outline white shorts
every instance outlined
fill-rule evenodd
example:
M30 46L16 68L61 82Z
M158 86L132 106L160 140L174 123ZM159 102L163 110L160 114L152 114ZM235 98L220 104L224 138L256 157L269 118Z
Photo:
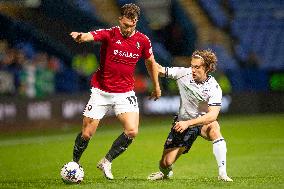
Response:
M109 112L114 111L115 115L128 112L138 112L139 114L139 110L137 98L134 91L130 91L125 93L109 93L101 90L97 88L91 88L91 96L88 103L85 108L83 115L90 118L97 119L102 119L105 115L111 113Z

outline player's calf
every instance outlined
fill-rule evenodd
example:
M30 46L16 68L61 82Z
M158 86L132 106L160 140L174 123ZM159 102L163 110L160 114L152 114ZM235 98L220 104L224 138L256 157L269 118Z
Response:
M76 138L75 141L74 147L73 150L73 161L78 163L82 154L87 147L89 142L89 140L87 140L82 137L82 133L79 133Z
M105 158L110 162L111 162L117 157L123 153L123 152L127 150L128 146L132 143L133 139L133 138L128 137L125 133L122 133L113 143L111 148L107 154L106 154Z

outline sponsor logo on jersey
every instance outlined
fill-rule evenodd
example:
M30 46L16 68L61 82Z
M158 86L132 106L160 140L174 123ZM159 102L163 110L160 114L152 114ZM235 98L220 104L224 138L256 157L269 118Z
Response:
M118 40L117 39L116 44L121 44L121 42L122 41Z
M134 59L139 57L139 54L137 54L125 51L115 50L114 51L114 55L117 55L122 57L133 58Z

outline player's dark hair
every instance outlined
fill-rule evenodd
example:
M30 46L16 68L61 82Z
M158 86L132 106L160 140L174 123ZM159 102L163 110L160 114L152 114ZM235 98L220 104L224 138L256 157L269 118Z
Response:
M205 65L205 69L207 73L210 73L215 71L216 70L217 62L218 61L216 56L214 52L210 49L205 49L207 50L197 50L193 52L192 57L193 58L202 59Z
M121 16L124 16L129 19L139 19L140 15L140 9L136 4L130 3L131 4L126 4L121 7Z

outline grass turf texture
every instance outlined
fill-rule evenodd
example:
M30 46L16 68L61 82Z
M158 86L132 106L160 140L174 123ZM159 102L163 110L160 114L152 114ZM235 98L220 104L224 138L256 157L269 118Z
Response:
M105 123L103 127L99 128L81 159L81 163L85 171L84 181L79 185L66 185L61 181L59 172L63 164L71 160L74 140L80 127L62 130L52 130L47 132L19 133L11 135L1 133L0 142L0 188L100 188L152 188L180 188L203 188L248 188L267 189L284 188L284 114L272 115L264 114L248 116L220 116L221 131L227 142L228 151L227 156L227 172L234 179L234 183L225 183L217 180L218 173L215 159L212 152L212 144L199 137L188 154L184 155L174 164L174 179L154 182L146 180L149 174L158 170L158 162L161 156L163 145L170 128L171 117L161 118L142 118L140 124L140 133L128 150L114 161L112 167L115 180L111 181L105 179L100 171L96 169L96 164L105 154L115 139L122 131L119 125Z

